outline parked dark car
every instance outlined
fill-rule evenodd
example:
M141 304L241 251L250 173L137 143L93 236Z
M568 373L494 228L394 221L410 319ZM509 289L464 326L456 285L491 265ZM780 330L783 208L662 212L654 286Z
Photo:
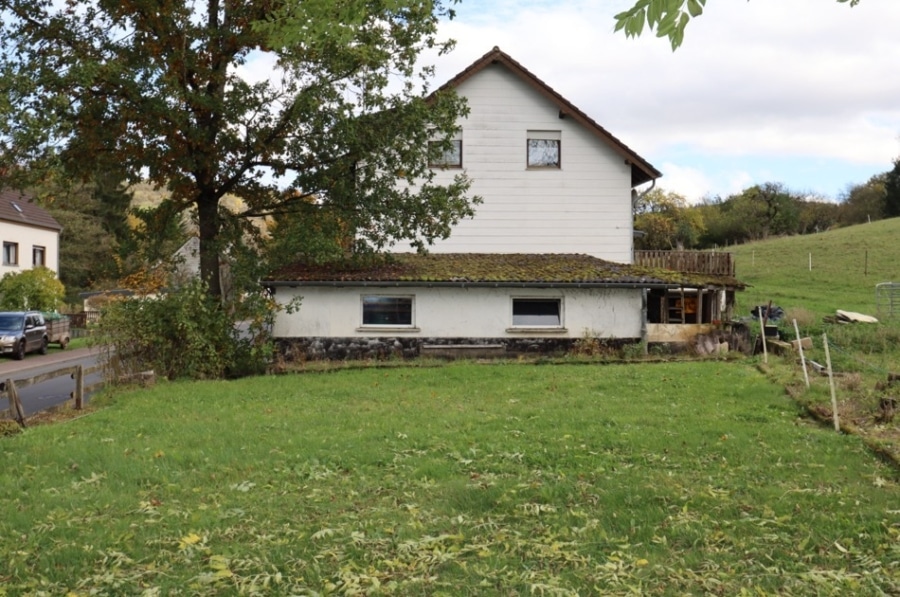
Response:
M11 354L15 359L20 360L25 358L26 353L36 351L46 355L49 341L44 316L38 311L21 311L17 312L0 312L0 351L4 354Z

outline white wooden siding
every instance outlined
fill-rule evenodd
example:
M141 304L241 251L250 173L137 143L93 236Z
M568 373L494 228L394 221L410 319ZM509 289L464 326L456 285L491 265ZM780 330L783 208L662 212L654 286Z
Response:
M430 250L436 252L534 253L583 253L613 261L630 263L632 258L631 168L622 157L593 134L571 119L559 119L559 108L501 65L491 65L462 83L456 91L468 99L471 114L460 123L463 128L463 168L474 181L470 194L482 196L484 203L476 207L476 217L456 225L449 239L437 242ZM561 131L561 169L526 169L526 140L528 130ZM460 170L438 171L439 179L449 179ZM410 246L403 244L395 250L408 251Z
M294 288L277 287L275 298L282 306L297 296L302 296L301 308L292 315L280 313L275 322L274 336L280 338L303 337L377 337L406 336L411 337L490 338L541 337L582 338L585 334L605 338L639 338L641 334L641 289L562 289L427 287L327 287L311 286ZM382 331L375 328L361 329L361 299L363 295L414 296L414 330L400 331L396 328ZM561 298L564 331L511 331L513 298Z

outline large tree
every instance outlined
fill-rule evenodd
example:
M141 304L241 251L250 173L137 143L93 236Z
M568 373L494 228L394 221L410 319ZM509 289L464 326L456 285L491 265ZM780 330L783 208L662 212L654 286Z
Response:
M228 219L291 211L329 210L351 229L358 245L378 250L396 240L410 240L421 247L448 234L453 223L473 212L464 175L444 187L433 183L428 165L429 142L436 139L447 144L457 118L465 112L465 103L451 92L428 95L430 69L417 67L423 49L449 50L450 44L435 39L439 19L452 17L452 11L439 0L295 0L287 3L268 0L153 0L111 1L0 0L0 167L21 178L53 165L64 167L70 175L85 175L106 163L123 170L131 182L144 178L169 191L167 212L191 211L199 225L201 274L213 296L220 294L219 259L228 249L222 231L233 228ZM247 208L235 215L220 208L220 201L227 193L239 197Z
M636 248L650 250L683 250L687 248L694 248L705 230L701 212L691 208L683 196L673 192L667 192L660 188L655 188L639 196L633 207L635 229L642 231L644 235L636 240Z
M615 15L616 24L615 31L623 30L628 37L638 37L643 33L645 26L650 30L655 30L657 37L667 37L674 51L682 44L685 29L691 18L701 16L707 0L638 0L631 8ZM848 3L852 6L857 5L861 0L836 0L840 3Z

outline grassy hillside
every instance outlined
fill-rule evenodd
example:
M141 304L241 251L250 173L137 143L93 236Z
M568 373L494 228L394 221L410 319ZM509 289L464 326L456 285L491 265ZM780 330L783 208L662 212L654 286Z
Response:
M875 284L900 279L900 217L811 235L781 238L741 245L729 249L735 255L738 278L753 286L739 296L740 315L746 315L753 305L766 303L771 299L774 304L787 309L806 309L819 316L830 315L839 309L875 314Z

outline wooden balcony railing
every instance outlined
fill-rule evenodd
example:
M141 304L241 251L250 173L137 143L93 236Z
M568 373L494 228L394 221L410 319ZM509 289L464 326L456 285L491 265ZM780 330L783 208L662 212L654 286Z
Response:
M694 273L734 277L735 273L734 263L731 253L721 252L685 251L634 251L634 264L640 266L665 269L688 273Z

